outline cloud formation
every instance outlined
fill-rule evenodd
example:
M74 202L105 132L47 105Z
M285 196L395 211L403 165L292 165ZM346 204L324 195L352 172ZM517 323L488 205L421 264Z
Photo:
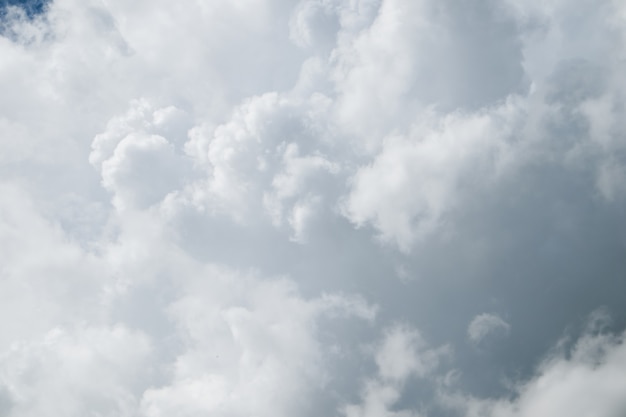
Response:
M220 4L194 1L55 0L45 3L0 4L0 334L0 414L8 416L196 416L469 416L512 417L589 413L603 417L619 417L625 412L624 349L626 270L626 152L625 97L626 9L620 1L552 1L316 0L243 0ZM595 310L601 307L614 319L607 324Z

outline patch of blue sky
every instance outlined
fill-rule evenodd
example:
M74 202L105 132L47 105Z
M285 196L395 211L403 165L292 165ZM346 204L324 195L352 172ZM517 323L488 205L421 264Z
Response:
M24 10L25 13L28 18L32 18L45 12L47 4L51 1L49 0L0 0L0 20L6 16L7 8L11 6L19 7Z

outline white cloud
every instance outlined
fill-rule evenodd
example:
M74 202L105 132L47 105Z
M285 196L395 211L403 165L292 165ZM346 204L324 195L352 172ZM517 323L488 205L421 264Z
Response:
M403 393L404 386L410 378L423 378L434 371L438 366L441 357L449 354L449 347L445 346L433 349L424 341L418 331L406 325L394 325L385 332L384 338L376 350L375 357L377 368L376 377L366 379L363 384L360 404L350 404L345 406L343 412L346 417L372 417L376 416L393 417L405 417L422 415L421 413L408 409L398 409L397 403Z
M122 140L116 148L114 155L102 164L103 185L115 193L114 203L118 208L123 209L128 205L143 208L148 207L162 200L169 192L177 189L179 179L176 171L179 165L172 146L162 136L155 136L129 135ZM150 188L145 184L151 184Z
M106 416L133 416L137 407L137 395L153 374L150 341L140 332L131 331L122 325L111 327L90 327L71 329L55 328L46 333L41 340L13 344L9 350L2 353L1 380L8 389L11 401L10 408L6 415L29 416L59 414L75 416L91 413Z
M42 415L52 410L72 416L95 410L104 415L194 415L198 412L211 412L226 415L288 415L317 407L313 398L320 397L332 371L325 365L334 355L318 340L317 323L325 315L331 320L354 317L372 322L377 310L359 297L331 294L309 299L300 296L293 281L261 278L257 275L196 262L165 239L167 228L156 214L122 213L130 218L120 221L121 233L110 242L101 242L99 254L89 255L77 246L62 242L63 232L48 225L34 213L25 210L28 206L15 191L10 204L21 205L19 210L4 210L21 233L30 225L31 234L13 243L17 254L23 253L34 259L6 258L2 288L8 317L20 319L14 330L7 326L0 345L1 381L10 400L10 415ZM91 270L99 272L101 280L87 281ZM7 248L11 231L7 227L2 236ZM15 243L34 246L27 250ZM307 405L302 398L312 398Z
M413 329L399 326L391 329L386 335L382 345L376 355L376 361L379 371L380 376L385 380L397 381L401 382L411 375L422 377L437 366L438 357L441 352L429 350L420 352L426 345L418 332Z
M393 242L401 249L408 252L416 241L423 239L438 229L441 224L446 221L446 215L460 205L459 201L479 181L487 182L497 178L508 162L510 128L517 124L516 118L521 111L514 100L491 112L474 115L453 114L440 118L435 114L431 114L430 119L416 125L405 135L398 134L385 138L381 151L370 164L359 169L353 179L352 191L345 203L345 215L358 226L371 222L379 232L383 240Z
M316 406L312 399L324 388L330 370L325 367L325 349L318 342L315 330L315 321L328 312L335 314L338 309L346 314L372 319L372 308L360 301L336 295L308 301L299 297L290 281L261 281L254 277L243 277L219 269L206 271L202 276L189 281L181 297L169 307L169 312L182 332L185 348L174 360L172 380L159 388L148 389L143 395L141 407L146 416L158 416L171 414L192 415L199 413L214 413L220 415L292 415L295 411L306 412Z
M38 209L28 194L14 184L5 184L0 185L0 211L2 219L0 230L1 298L0 307L3 318L3 331L0 337L0 346L5 349L15 341L27 340L60 325L67 323L68 317L82 317L87 321L93 320L91 306L98 302L98 290L105 282L106 267L96 258L69 240L59 225L46 219Z
M623 340L624 335L614 336L603 334L589 334L580 338L570 350L549 356L541 365L532 379L518 386L514 399L483 400L474 398L450 397L450 401L463 409L462 414L469 417L478 416L505 417L548 416L562 414L592 415L606 417L620 417L626 410L626 402L624 395L626 360L626 350Z
M91 164L101 172L103 186L113 194L113 203L118 210L133 208L144 209L162 201L168 193L179 189L183 184L188 169L183 165L187 162L173 144L186 138L187 118L184 112L173 106L156 109L146 100L132 100L129 110L124 115L116 117L109 121L105 131L96 135L92 143L92 151L89 157Z
M210 414L220 416L438 416L436 390L461 413L492 416L559 415L587 411L610 417L623 411L623 337L610 337L623 329L623 211L626 169L624 56L626 37L623 3L585 0L513 1L354 0L241 0L224 3L194 1L55 0L45 14L32 19L14 9L0 18L0 369L0 414L9 416L98 415L158 416ZM502 381L530 371L544 348L600 303L617 317L613 328L583 337L570 353L553 355L507 399ZM475 348L496 334L509 335L499 352L478 358ZM468 312L482 311L486 304L503 315L479 314L468 324ZM361 346L375 347L364 358Z

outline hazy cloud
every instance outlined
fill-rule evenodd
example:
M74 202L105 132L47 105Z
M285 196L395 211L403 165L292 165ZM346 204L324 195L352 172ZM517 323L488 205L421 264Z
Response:
M479 343L491 334L506 333L510 332L510 325L500 317L494 314L487 313L483 313L476 316L470 323L467 330L468 338L474 343Z

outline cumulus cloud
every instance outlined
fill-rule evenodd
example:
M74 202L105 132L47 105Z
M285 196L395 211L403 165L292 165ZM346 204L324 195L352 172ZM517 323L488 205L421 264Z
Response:
M115 118L108 123L108 129L94 138L89 161L102 172L102 185L114 195L113 203L118 209L123 210L130 207L147 208L163 200L169 192L179 189L184 182L185 161L173 144L167 138L156 133L164 133L174 141L186 136L184 112L172 106L153 110L146 100L133 101L126 115Z
M4 309L16 320L14 329L7 327L3 335L2 382L6 388L8 415L38 415L52 411L74 416L94 411L104 415L165 415L173 412L191 415L201 412L214 412L226 415L248 415L253 412L262 415L288 415L298 410L315 410L315 403L304 404L303 399L321 394L330 377L326 364L335 360L335 354L319 342L316 323L325 315L330 321L355 317L372 323L377 310L360 297L329 293L313 299L302 298L292 280L285 279L265 279L252 272L247 273L197 262L163 239L163 229L154 228L158 217L132 217L133 227L126 227L114 240L102 242L97 254L91 254L76 245L62 242L64 232L47 224L17 193L8 201L13 205L21 204L19 211L4 210L18 230L25 232L27 223L36 239L23 238L23 245L32 245L28 251L12 243L17 253L36 257L36 262L14 256L5 263L3 287ZM12 231L7 229L2 235L6 243ZM38 246L43 253L36 255Z
M566 1L336 0L241 0L221 4L195 1L50 0L0 3L0 356L0 414L10 416L84 415L149 416L212 414L218 416L397 416L482 415L494 417L591 413L608 417L624 414L623 349L626 229L623 220L626 201L625 72L626 10L621 2ZM549 350L565 332L581 327L581 318L603 305L614 319L607 327L586 329L577 341ZM505 335L482 356L480 347L496 336Z
M383 239L396 244L404 251L410 251L413 243L439 230L448 212L454 209L464 192L468 192L475 183L484 179L490 181L507 168L508 145L506 140L511 128L518 123L515 119L519 110L513 101L497 111L498 115L490 113L466 116L454 114L441 118L434 115L415 126L405 135L392 135L385 138L381 150L372 163L359 169L353 178L353 186L345 205L345 214L358 225L368 222L378 229Z
M289 415L296 412L312 413L316 405L310 399L324 389L330 369L326 369L325 362L332 359L318 341L315 332L315 323L318 317L328 311L342 310L349 315L372 317L371 309L360 302L336 296L308 301L302 299L296 294L292 283L287 281L259 282L252 277L222 276L229 272L218 270L190 284L181 297L167 309L182 334L184 349L173 361L170 382L158 388L149 388L142 394L141 407L143 415L154 416L175 414L192 416L201 413L214 413L222 415Z

